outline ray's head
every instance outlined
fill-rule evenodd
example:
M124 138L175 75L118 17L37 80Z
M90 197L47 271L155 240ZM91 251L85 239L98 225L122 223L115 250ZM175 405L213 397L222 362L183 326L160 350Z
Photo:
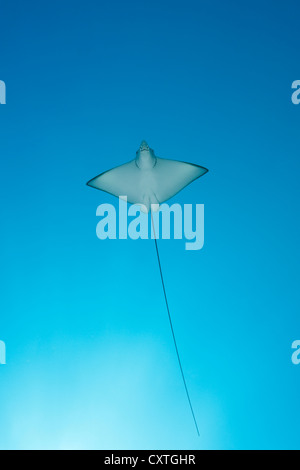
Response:
M148 144L145 140L143 140L140 145L139 151L142 152L151 150L150 149L150 148Z
M153 150L149 147L148 143L144 140L143 140L140 145L139 149L136 153L136 162L137 166L141 169L149 169L153 168L156 164L157 159L156 158Z

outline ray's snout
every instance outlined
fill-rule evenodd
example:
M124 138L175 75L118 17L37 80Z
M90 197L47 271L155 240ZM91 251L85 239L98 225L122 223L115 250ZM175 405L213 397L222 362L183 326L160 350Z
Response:
M140 151L149 150L149 146L145 140L144 139L141 143L140 147Z

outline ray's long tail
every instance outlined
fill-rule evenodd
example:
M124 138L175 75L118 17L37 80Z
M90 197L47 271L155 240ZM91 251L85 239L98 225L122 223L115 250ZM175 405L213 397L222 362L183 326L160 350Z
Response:
M164 280L162 269L159 252L154 223L153 215L151 210L151 216L153 231L158 262L161 279L166 306L170 325L173 339L177 357L182 377L187 398L194 422L198 436L200 436L199 430L197 422L190 397L185 377L182 365L178 348L174 330L172 319L169 307Z

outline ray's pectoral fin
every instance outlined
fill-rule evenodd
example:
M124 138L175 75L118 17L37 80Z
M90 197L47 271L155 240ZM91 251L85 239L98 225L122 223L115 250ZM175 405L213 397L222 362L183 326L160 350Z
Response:
M135 163L135 160L125 164L103 173L88 182L88 186L104 191L117 197L126 196L129 202L132 203L142 202L139 194L137 182L140 176L140 172ZM139 201L137 201L139 197Z
M156 191L157 198L161 204L174 196L188 185L209 171L205 168L197 165L178 161L157 158L157 164L154 169L157 190Z

